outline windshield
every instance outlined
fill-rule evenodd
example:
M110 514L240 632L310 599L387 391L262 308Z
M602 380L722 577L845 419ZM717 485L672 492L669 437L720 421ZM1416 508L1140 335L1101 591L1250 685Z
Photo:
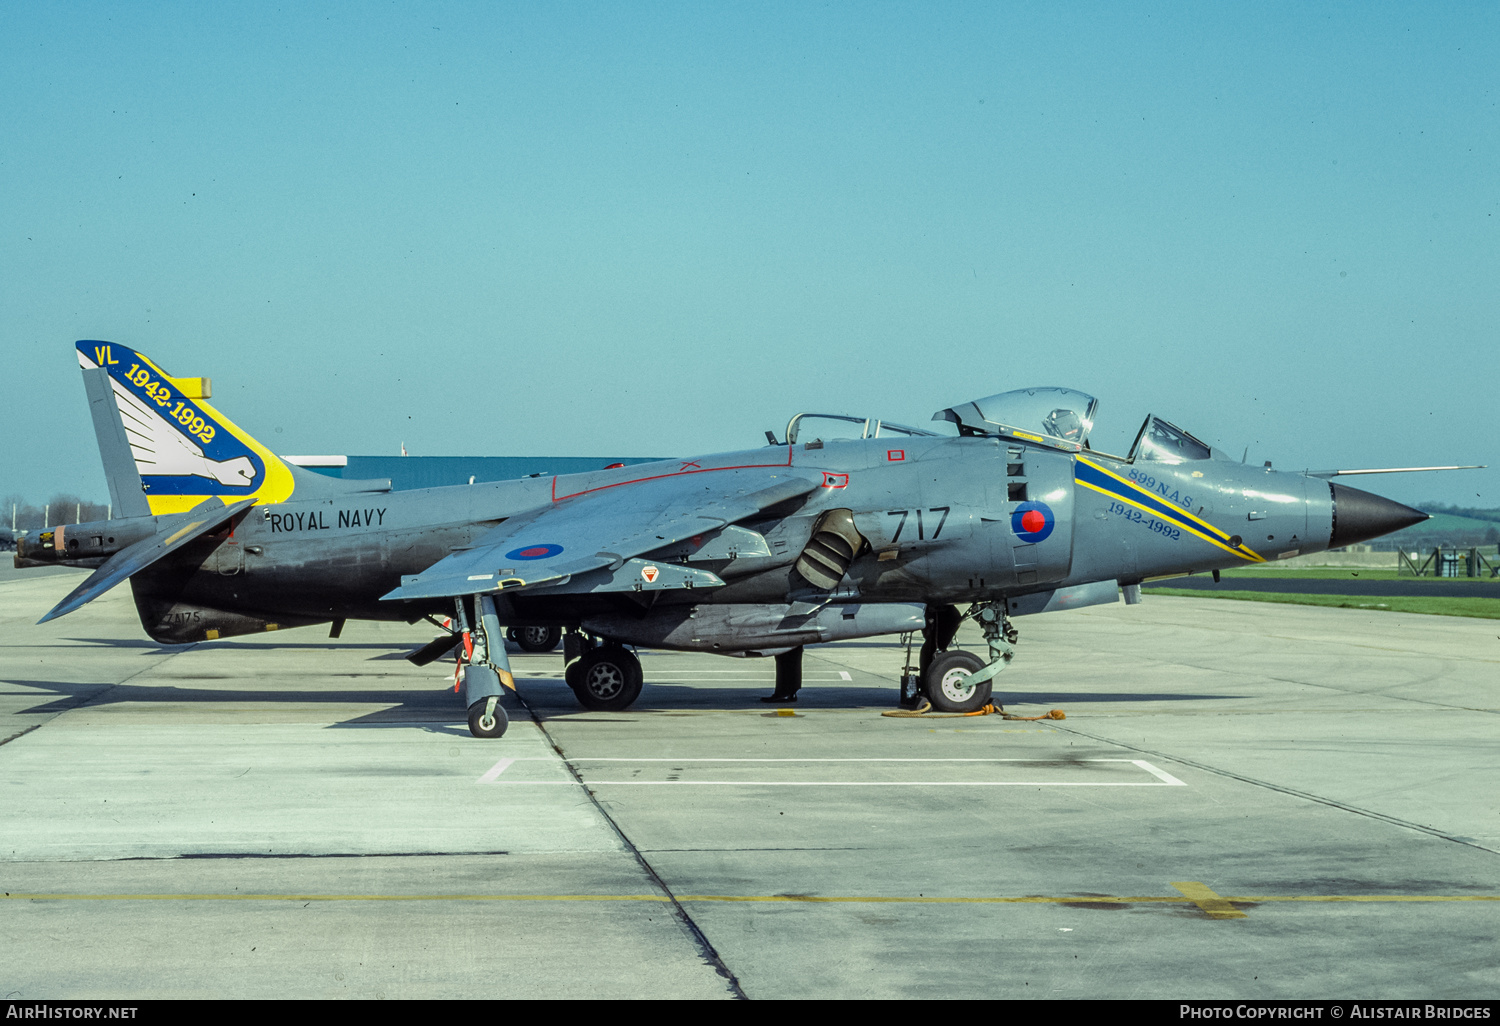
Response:
M1179 428L1154 416L1147 417L1130 455L1131 460L1177 463L1212 458L1212 451L1210 447Z
M1069 388L1042 387L1006 392L941 411L933 416L933 420L945 420L957 423L962 434L1007 434L1076 451L1087 446L1098 402L1094 397Z

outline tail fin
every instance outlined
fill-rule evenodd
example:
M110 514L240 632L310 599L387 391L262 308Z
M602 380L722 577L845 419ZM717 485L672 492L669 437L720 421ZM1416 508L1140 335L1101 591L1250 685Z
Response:
M251 497L264 504L282 502L291 495L297 480L291 467L209 405L210 384L207 378L173 378L139 352L118 344L87 340L76 342L111 495L118 515L129 516L170 514L190 510L213 496L228 502Z

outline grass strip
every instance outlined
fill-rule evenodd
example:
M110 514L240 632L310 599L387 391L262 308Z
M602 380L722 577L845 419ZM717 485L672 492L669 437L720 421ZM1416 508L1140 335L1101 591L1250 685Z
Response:
M1400 581L1419 585L1435 583L1451 584L1460 583L1481 583L1494 580L1486 570L1480 578L1452 577L1415 577L1409 572L1402 574L1391 568L1350 567L1256 567L1225 570L1222 575L1225 580L1237 578L1315 580L1345 580L1356 579L1364 581Z
M1167 587L1151 587L1147 594L1199 598L1228 599L1246 601L1269 602L1367 610L1495 619L1500 619L1500 598L1480 598L1400 596L1348 596L1225 590L1176 589Z

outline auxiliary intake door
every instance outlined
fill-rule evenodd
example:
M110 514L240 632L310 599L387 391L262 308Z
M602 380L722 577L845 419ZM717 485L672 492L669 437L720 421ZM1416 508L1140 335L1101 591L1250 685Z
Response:
M1024 588L1064 580L1071 570L1074 500L1073 461L1070 455L1026 446L1011 446L1006 449L1005 479L990 489L1003 519L1001 536L1010 547L1017 585Z

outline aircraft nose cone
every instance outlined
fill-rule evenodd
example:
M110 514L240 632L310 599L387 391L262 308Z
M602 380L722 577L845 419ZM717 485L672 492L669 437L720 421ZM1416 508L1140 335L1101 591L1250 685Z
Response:
M1338 548L1375 538L1429 519L1429 514L1374 494L1331 482L1333 502L1333 524L1329 547Z

